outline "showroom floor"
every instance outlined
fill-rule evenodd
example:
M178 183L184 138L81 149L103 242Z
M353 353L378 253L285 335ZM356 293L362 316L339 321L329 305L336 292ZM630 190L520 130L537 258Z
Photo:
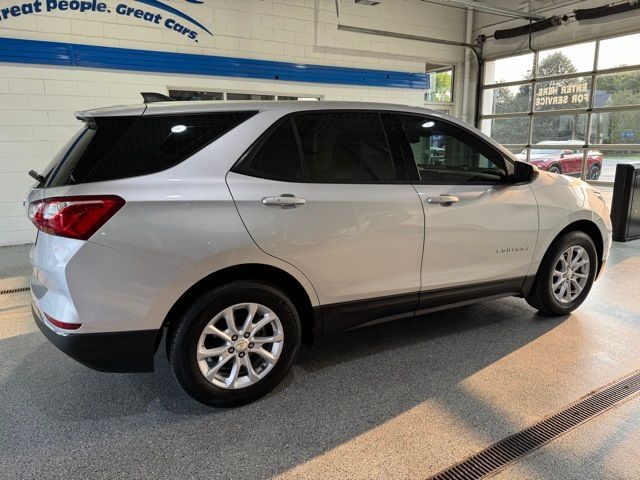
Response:
M605 277L596 284L587 302L570 317L555 319L539 317L522 299L510 298L354 331L322 341L316 348L303 350L290 376L273 394L253 404L228 411L203 407L183 393L174 380L162 353L157 355L155 374L106 374L94 372L67 358L44 338L30 319L28 292L0 295L0 468L5 478L314 478L424 478L559 409L582 396L640 368L640 242L615 243ZM498 479L638 478L640 467L637 446L640 439L640 397L636 396L568 433L497 474ZM27 247L0 248L0 291L25 285Z

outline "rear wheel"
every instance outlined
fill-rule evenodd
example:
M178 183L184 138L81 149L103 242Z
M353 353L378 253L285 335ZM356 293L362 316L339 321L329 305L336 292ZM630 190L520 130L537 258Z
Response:
M268 393L286 376L300 345L300 324L295 307L283 292L271 285L255 282L235 282L217 288L199 298L182 317L169 340L169 357L175 376L187 393L200 402L214 406L235 406L250 402Z
M592 286L597 268L597 255L594 243L588 235L578 230L567 234L555 241L547 252L539 268L533 287L526 300L529 304L543 313L550 315L565 315L577 308L586 298Z

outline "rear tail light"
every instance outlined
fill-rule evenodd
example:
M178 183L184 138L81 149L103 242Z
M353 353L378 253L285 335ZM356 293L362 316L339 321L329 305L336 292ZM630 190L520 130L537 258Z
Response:
M50 198L33 202L29 206L28 215L33 224L41 231L53 235L83 240L87 240L119 210L126 202L118 196L106 195L104 196L75 196Z
M50 323L59 328L69 330L76 330L80 328L82 324L76 323L72 323L64 322L57 320L50 316L45 313L46 314L44 314L49 323Z

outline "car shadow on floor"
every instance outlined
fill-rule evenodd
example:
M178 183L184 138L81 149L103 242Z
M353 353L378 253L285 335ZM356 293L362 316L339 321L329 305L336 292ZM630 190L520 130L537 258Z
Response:
M190 399L173 378L162 347L156 356L156 372L141 374L110 374L95 372L71 360L48 343L39 332L0 341L0 405L0 429L10 441L2 455L11 457L11 451L24 455L36 448L30 439L39 438L50 444L71 443L108 451L132 436L138 439L130 448L132 453L157 437L174 436L199 445L203 442L226 451L242 450L244 440L255 431L262 432L253 449L265 452L265 459L253 467L243 464L245 478L265 477L293 467L403 413L428 399L463 403L452 408L461 411L475 410L480 415L482 407L459 395L456 386L459 382L526 345L561 324L565 318L541 318L520 299L505 299L354 330L323 339L313 348L303 347L290 374L274 392L253 404L233 409L209 408ZM487 410L496 429L510 429L510 423ZM239 466L237 454L233 460L219 463L220 473ZM169 449L171 445L155 444L158 454ZM197 441L192 438L194 430L200 431ZM274 452L273 444L286 446ZM186 458L176 462L171 468L177 468Z

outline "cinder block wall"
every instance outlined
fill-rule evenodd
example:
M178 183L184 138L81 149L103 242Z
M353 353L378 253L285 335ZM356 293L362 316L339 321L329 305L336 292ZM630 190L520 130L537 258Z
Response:
M165 2L191 16L208 28L214 35L199 31L197 42L164 27L113 13L120 1L108 0L107 4L112 13L81 13L68 11L25 15L0 21L0 36L4 37L186 53L192 53L359 68L411 72L424 72L425 62L461 65L464 53L462 48L338 31L334 0L291 0L283 1L239 0L205 0L205 4L197 5L177 0ZM0 245L26 243L33 240L36 232L25 217L22 199L32 181L25 172L31 169L42 170L80 125L73 115L74 111L117 104L140 103L140 91L167 92L170 87L290 95L316 95L328 100L378 101L422 106L424 93L421 89L379 88L366 85L348 86L329 84L257 80L222 77L153 74L107 70L0 63ZM463 40L465 15L463 10L430 4L417 0L387 0L375 7L357 5L351 1L340 1L342 24L456 40ZM2 0L1 7L19 3ZM130 2L131 6L139 8L145 4Z

